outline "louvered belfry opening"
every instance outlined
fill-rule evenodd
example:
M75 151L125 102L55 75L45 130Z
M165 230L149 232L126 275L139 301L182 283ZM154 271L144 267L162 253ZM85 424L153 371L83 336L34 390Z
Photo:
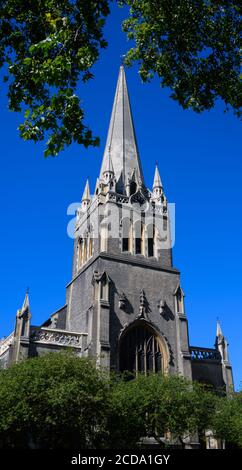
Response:
M120 372L128 371L130 372L147 374L150 372L163 372L163 358L162 354L161 343L155 331L149 326L141 324L137 324L129 329L122 337L120 343Z

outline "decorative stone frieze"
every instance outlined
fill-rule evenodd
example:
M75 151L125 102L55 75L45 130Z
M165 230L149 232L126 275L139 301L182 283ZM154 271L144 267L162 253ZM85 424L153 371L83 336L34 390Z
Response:
M83 337L88 335L85 333L67 332L67 331L48 328L31 327L30 337L30 341L36 343L36 342L40 343L53 344L60 346L67 346L77 348L83 348Z

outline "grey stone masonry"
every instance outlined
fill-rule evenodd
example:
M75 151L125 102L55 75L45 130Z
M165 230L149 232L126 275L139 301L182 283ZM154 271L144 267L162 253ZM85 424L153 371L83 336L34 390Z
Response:
M172 207L167 201L159 171L156 165L152 189L146 187L136 139L124 67L120 70L102 165L93 197L87 180L76 218L72 278L66 289L66 304L55 312L39 327L32 326L28 293L21 308L17 311L15 328L12 334L0 342L0 367L8 367L12 362L53 351L58 352L66 348L72 348L79 357L93 357L97 365L108 369L146 372L150 370L161 371L165 374L179 374L192 379L212 384L216 388L226 388L228 393L233 384L232 371L228 356L228 344L219 325L217 327L215 348L191 347L189 343L188 324L185 308L184 293L181 287L180 273L173 265L172 255L173 233Z

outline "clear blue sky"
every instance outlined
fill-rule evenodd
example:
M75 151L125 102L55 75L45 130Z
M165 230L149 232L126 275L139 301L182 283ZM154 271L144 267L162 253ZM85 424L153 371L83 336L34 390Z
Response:
M157 79L150 84L142 84L135 67L126 71L139 147L147 186L151 186L157 160L168 200L176 203L176 242L174 250L174 265L181 270L183 287L186 295L186 310L189 321L190 341L192 345L213 347L215 338L216 318L220 318L223 331L228 340L236 385L242 382L242 339L241 271L242 261L241 250L242 228L241 214L242 188L241 122L231 113L223 114L223 105L219 102L214 110L198 115L190 111L185 111L169 98L169 90L161 90ZM0 186L1 190L1 226L0 239L1 265L0 337L9 334L13 328L16 311L22 304L26 286L30 286L30 298L33 324L40 324L54 311L65 303L65 286L71 277L73 241L68 238L66 230L70 217L66 213L69 204L80 200L87 176L89 176L93 192L101 162L116 84L121 55L125 53L128 47L125 35L120 31L120 20L126 13L115 6L107 22L106 35L110 45L94 68L95 79L79 89L86 111L86 121L101 138L100 149L84 149L75 144L56 158L43 159L43 144L26 143L20 140L16 129L21 120L21 116L8 112L6 94L0 90L1 152Z

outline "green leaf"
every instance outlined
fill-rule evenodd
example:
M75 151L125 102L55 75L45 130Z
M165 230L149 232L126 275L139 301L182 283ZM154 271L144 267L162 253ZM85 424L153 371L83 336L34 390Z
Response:
M91 68L98 59L101 49L107 46L103 33L106 18L109 14L109 0L84 2L68 0L60 2L56 0L44 0L36 2L27 2L23 0L7 0L0 3L0 68L5 62L9 64L9 83L8 93L10 110L21 112L22 108L28 110L24 112L25 121L19 126L20 136L25 140L40 141L44 139L49 142L44 155L55 155L73 142L77 142L85 147L96 145L97 139L92 136L92 131L88 135L84 120L84 112L80 105L79 99L68 109L68 98L73 97L79 83L83 84L92 78Z

